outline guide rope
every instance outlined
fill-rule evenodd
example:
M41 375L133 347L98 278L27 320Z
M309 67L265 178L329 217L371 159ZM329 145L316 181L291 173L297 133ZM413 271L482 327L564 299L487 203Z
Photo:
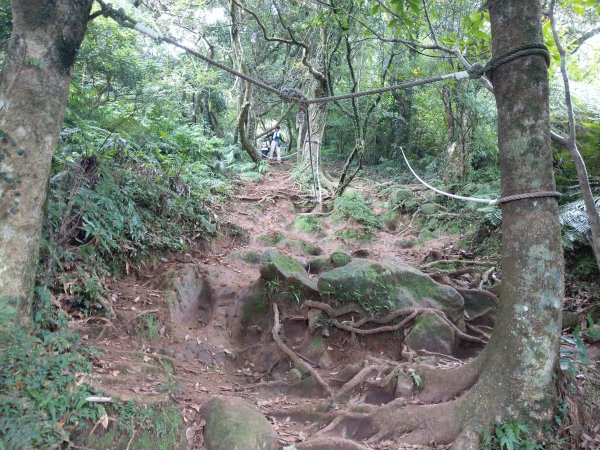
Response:
M134 29L159 42L165 42L190 54L213 66L278 96L285 102L298 104L308 117L308 107L312 104L324 103L345 100L391 92L451 79L459 80L466 79L477 79L490 74L500 66L516 59L531 55L539 55L544 57L546 64L550 66L550 54L545 44L527 44L510 50L492 59L484 65L476 63L467 70L413 80L388 86L363 91L323 97L311 98L306 96L298 89L286 87L279 89L263 81L238 71L174 40L142 24L129 16L121 9L115 9L112 5L101 0L97 0L101 7L101 14L114 20L124 27ZM459 200L476 202L491 205L501 205L508 202L521 199L547 197L560 197L561 194L555 191L544 191L511 195L493 200L460 196L441 191L428 184L417 175L411 167L403 150L401 149L405 161L412 174L424 185L435 192L445 196ZM313 189L317 203L321 203L321 189L318 174L318 160L316 171L314 166L310 120L307 121L308 146L312 179Z
M494 199L486 199L473 197L469 197L452 194L438 189L432 186L420 178L411 166L402 147L399 147L407 166L415 178L425 186L437 193L447 197L459 200L485 204L495 206L499 206L509 202L523 199L527 199L549 197L561 197L560 193L556 191L544 191L516 194Z

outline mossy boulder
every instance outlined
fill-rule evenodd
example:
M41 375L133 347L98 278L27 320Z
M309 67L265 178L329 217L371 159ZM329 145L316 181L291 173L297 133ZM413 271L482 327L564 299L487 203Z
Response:
M268 281L276 281L283 282L285 285L297 287L309 294L318 294L317 283L309 278L303 265L295 259L276 251L266 251L261 258L260 273L262 278Z
M449 355L453 355L455 350L455 333L449 324L436 314L427 312L420 315L416 320L414 325L405 338L404 343L411 349L415 351L420 350L424 350Z
M204 416L206 423L204 430L205 443L208 450L275 450L277 446L277 436L268 420L252 405L241 399L235 398L217 398L210 401L206 407Z
M331 264L334 268L341 267L345 266L346 265L352 261L352 257L348 254L344 252L338 251L331 253L329 260L330 260Z
M458 323L463 320L464 302L462 296L452 287L437 283L427 275L408 265L401 260L393 258L379 263L364 259L355 259L346 265L329 271L322 274L318 282L319 293L324 297L333 299L343 303L353 302L374 313L383 314L391 310L409 306L431 307L442 310L453 322Z
M252 251L247 251L243 253L240 255L240 259L245 263L254 265L255 264L259 264L261 259L261 253L259 252L254 251L250 250Z

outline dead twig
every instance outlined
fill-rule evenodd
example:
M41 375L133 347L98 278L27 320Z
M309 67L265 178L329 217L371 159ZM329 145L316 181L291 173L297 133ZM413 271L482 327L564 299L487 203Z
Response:
M129 450L130 447L135 437L136 433L136 429L134 429L132 433L131 437L127 445L125 450Z
M492 266L496 263L489 261L481 261L460 259L456 258L457 259L444 259L435 261L425 264L419 266L421 270L428 269L434 267L438 265L447 264L451 264L456 263L463 264L467 266L471 265L474 266Z
M86 401L94 403L111 403L112 401L112 397L88 396L90 397L86 397L85 400Z
M333 391L326 381L321 378L317 371L304 361L293 351L286 345L284 344L279 335L281 327L279 320L279 311L277 305L273 303L274 319L274 323L272 333L273 338L279 348L293 361L295 365L302 368L312 375L316 382L331 396L333 396Z
M151 310L146 310L138 312L134 317L130 318L126 323L127 325L145 315L161 312L160 311L159 309L149 309Z

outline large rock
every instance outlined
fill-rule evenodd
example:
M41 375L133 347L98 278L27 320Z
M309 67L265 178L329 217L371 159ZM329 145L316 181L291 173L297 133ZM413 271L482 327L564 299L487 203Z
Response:
M423 350L450 355L454 354L455 346L455 333L448 323L434 313L427 312L420 315L416 320L414 325L405 338L404 343L413 350Z
M493 294L485 290L473 289L457 289L464 299L464 307L467 318L470 323L484 325L494 327L496 316L498 305L498 298Z
M205 444L208 450L273 450L277 448L277 436L268 420L255 408L247 402L237 398L217 398L210 401L205 410L204 418L206 422L204 429Z
M318 294L317 283L309 278L305 269L302 264L293 258L276 251L267 251L262 254L261 260L260 273L262 278L268 281L283 281L285 284L297 287L309 294Z
M454 323L461 323L463 319L464 302L462 297L454 288L437 283L427 275L397 259L387 259L380 263L364 259L356 259L345 265L322 274L318 282L319 293L323 296L331 298L344 303L354 302L366 309L377 314L384 314L388 311L404 307L416 306L436 308L442 310Z

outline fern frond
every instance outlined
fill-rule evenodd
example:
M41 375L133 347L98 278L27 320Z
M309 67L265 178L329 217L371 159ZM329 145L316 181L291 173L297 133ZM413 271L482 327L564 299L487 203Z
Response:
M590 231L589 221L584 202L581 199L567 204L562 207L560 213L560 221L562 225L566 225L574 229L578 232L584 234ZM594 200L597 208L600 212L600 197L596 197Z

